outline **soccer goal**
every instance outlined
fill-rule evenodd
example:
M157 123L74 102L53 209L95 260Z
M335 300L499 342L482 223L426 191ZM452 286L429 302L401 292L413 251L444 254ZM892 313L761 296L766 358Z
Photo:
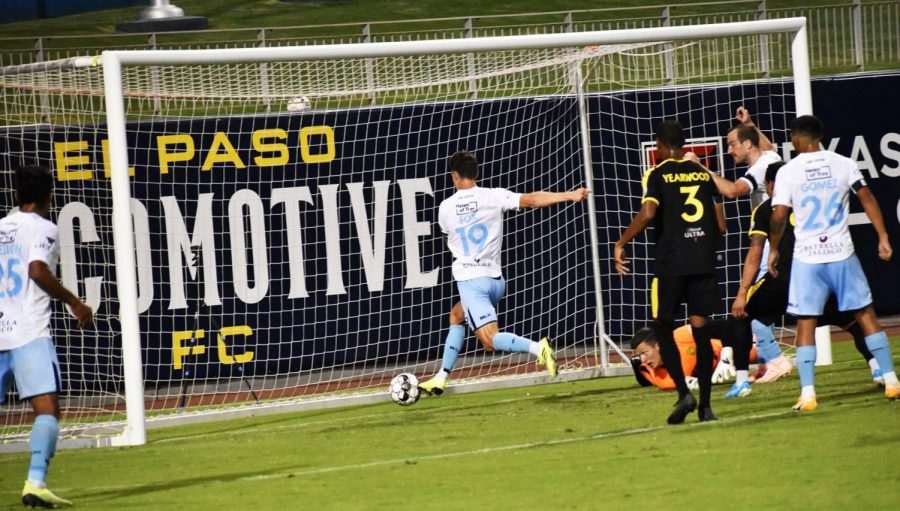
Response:
M641 172L654 162L653 131L660 119L677 118L690 130L689 145L712 168L724 171L724 134L737 105L746 105L773 141L785 143L788 120L811 109L804 18L600 32L301 47L105 52L100 56L0 69L1 158L6 171L24 162L48 164L56 174L53 219L61 228L61 280L95 308L97 329L79 332L60 306L52 329L63 366L63 446L142 444L151 426L387 400L387 381L402 371L426 377L438 369L450 309L457 296L437 221L437 204L453 191L445 161L456 149L472 150L482 163L480 184L523 192L591 187L595 196L585 204L511 213L505 222L504 268L509 287L499 310L503 328L536 339L548 334L559 353L562 380L628 373L620 344L648 319L648 245L635 244L635 276L622 279L610 266L612 246L639 204ZM551 382L530 358L485 352L469 332L449 392ZM739 278L749 203L741 201L729 204L730 229L720 263L724 315ZM14 403L0 410L3 443L24 446L31 418L26 404ZM11 207L11 173L2 173L7 208Z

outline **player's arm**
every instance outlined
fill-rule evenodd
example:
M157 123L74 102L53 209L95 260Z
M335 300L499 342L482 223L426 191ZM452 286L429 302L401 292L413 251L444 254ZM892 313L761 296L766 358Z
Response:
M737 294L733 303L732 312L733 316L737 318L745 318L746 314L745 310L748 290L753 283L760 267L766 239L766 235L755 233L750 234L751 244L749 249L745 258L744 267Z
M739 106L733 117L742 123L740 124L747 124L754 127L759 135L759 149L762 151L775 151L775 146L772 142L753 121L750 117L750 111L742 106Z
M731 181L708 169L707 170L711 175L720 194L729 199L734 199L748 195L751 191L751 186L745 179L739 179L736 181Z
M777 277L778 273L777 265L779 257L778 247L783 235L788 217L789 207L779 204L773 207L770 223L770 236L769 240L770 246L770 250L768 264L768 272Z
M67 304L78 322L78 327L83 327L90 326L93 322L93 312L91 308L80 300L60 283L45 262L38 260L30 262L28 269L29 278L35 282L40 288L50 296L60 300Z
M857 191L857 196L861 203L866 214L879 236L878 251L879 257L883 260L887 261L891 259L892 255L892 247L891 247L888 234L886 230L881 210L876 200L870 190L867 186L862 186Z
M629 226L616 243L614 249L614 264L618 273L625 276L629 271L628 265L631 263L625 256L625 247L648 226L655 216L658 208L656 199L652 198L645 198L641 208L632 220Z
M632 357L631 362L632 368L636 379L639 385L643 387L651 386L654 384L646 377L650 375L643 370L642 369L642 365L640 357Z
M585 199L591 191L583 187L576 190L565 192L548 192L542 191L522 194L519 199L519 208L542 208L568 201L578 203Z
M719 236L724 235L727 231L727 224L724 212L724 205L718 201L715 206L716 217L717 223L718 232Z

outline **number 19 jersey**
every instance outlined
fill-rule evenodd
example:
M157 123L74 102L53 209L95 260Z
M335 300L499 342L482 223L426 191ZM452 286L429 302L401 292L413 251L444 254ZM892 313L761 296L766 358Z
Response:
M455 194L440 203L438 219L442 231L447 237L448 246L454 257L452 268L454 279L459 282L482 277L496 278L502 276L501 265L501 256L503 229L502 220L503 212L519 208L520 194L501 188L480 188L476 186L465 190L458 190Z
M47 264L51 272L55 273L59 258L58 227L54 224L36 213L17 212L0 220L0 350L10 350L24 345L37 338L50 338L50 297L29 278L28 269L31 262L41 261Z
M866 184L858 167L854 161L830 151L818 151L809 153L801 153L780 169L777 176L772 204L792 207L796 221L795 232L794 259L806 263L820 263L841 261L851 256L855 252L848 225L849 190L857 191Z

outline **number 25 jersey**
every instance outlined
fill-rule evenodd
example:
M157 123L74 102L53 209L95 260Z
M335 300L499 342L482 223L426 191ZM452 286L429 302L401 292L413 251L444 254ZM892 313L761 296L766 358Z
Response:
M458 190L455 194L440 203L438 219L442 231L447 237L448 246L454 257L452 268L454 279L459 282L482 277L498 278L502 275L501 256L503 229L502 213L519 207L520 194L501 188L480 188L476 186L465 190Z
M50 297L29 278L28 268L32 261L41 261L47 264L53 274L59 259L58 226L36 213L16 212L0 220L0 350L8 350L19 347L39 338L50 337Z

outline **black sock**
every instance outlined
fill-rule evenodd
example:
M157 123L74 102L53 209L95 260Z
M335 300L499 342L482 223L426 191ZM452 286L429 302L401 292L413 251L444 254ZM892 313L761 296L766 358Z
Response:
M659 323L657 325L657 339L663 364L668 373L674 381L680 398L689 393L681 363L681 356L675 343L672 326Z
M713 353L710 341L710 334L708 328L705 326L700 328L694 327L692 329L693 335L696 346L697 365L695 371L699 383L700 391L700 395L699 404L701 408L710 406L711 388L712 383L711 378L713 371Z

